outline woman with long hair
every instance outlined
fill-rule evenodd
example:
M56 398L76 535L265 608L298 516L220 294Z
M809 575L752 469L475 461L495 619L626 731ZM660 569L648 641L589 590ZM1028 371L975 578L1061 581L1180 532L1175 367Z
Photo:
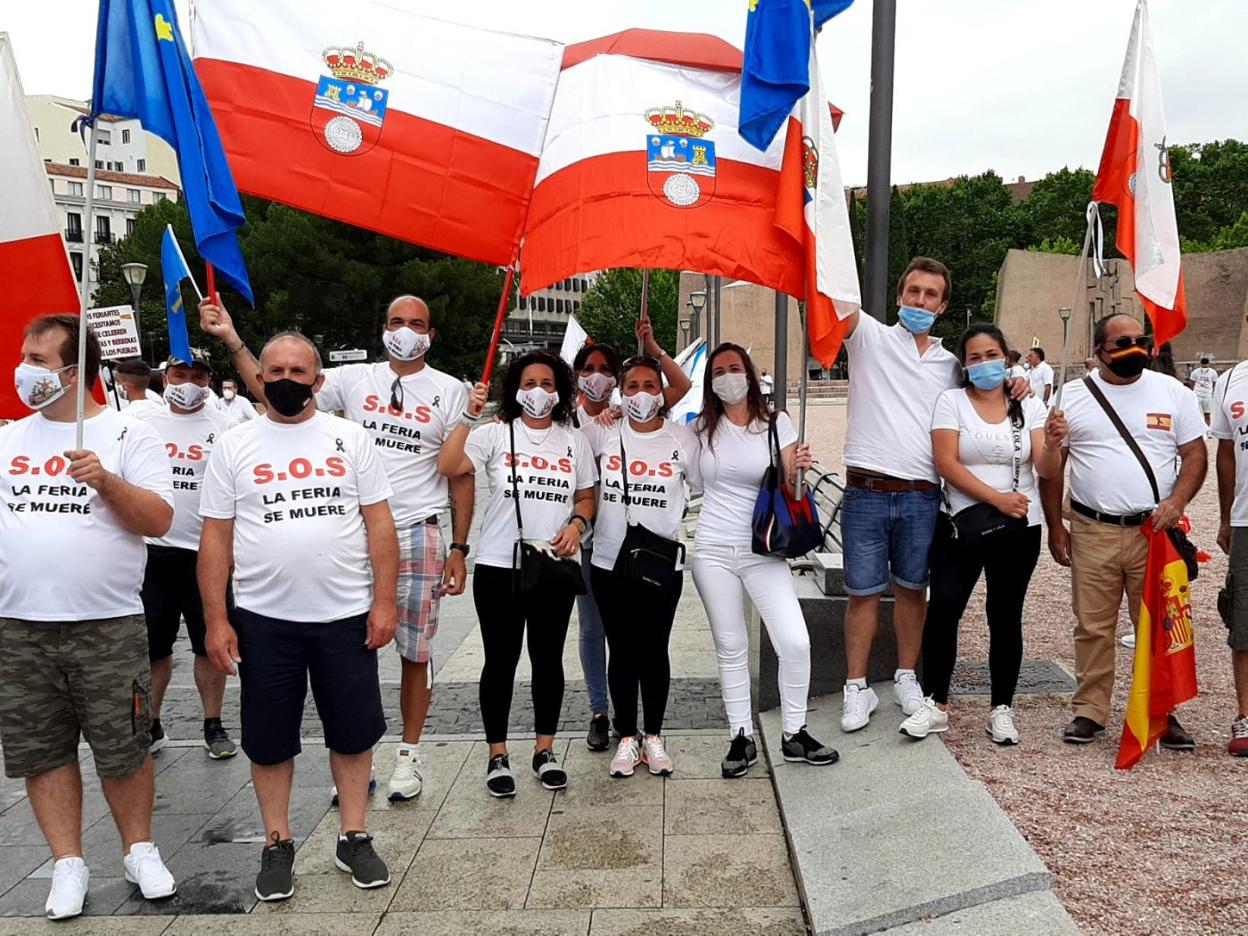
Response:
M724 342L712 352L705 367L703 411L694 424L701 447L698 467L703 483L704 497L696 533L692 569L694 581L707 612L716 649L722 692L732 739L720 771L725 778L744 776L758 757L753 735L748 649L749 641L744 616L743 591L758 608L778 657L785 760L821 765L836 762L838 753L810 736L805 727L810 667L809 637L787 561L752 552L752 515L761 482L772 460L771 421L751 358L741 346ZM774 419L783 478L792 486L797 470L811 466L810 446L797 444L797 435L787 413L777 412Z
M934 407L931 436L937 472L944 481L947 510L940 514L930 554L930 595L923 634L924 684L930 693L918 710L901 723L901 733L917 739L948 730L948 689L956 660L958 626L980 574L986 578L986 607L990 641L991 708L986 731L996 744L1017 744L1019 739L1012 706L1022 659L1022 613L1025 595L1040 552L1042 513L1036 477L1055 478L1061 471L1062 421L1055 421L1046 429L1046 408L1039 399L1012 400L1006 386L1008 349L1004 335L994 324L972 322L959 341L958 356L964 369L963 386L942 392Z
M562 559L575 557L594 516L595 461L585 437L568 423L575 400L570 368L561 359L545 351L533 351L514 359L504 376L498 421L477 424L489 394L486 384L476 384L462 422L451 431L438 454L438 470L447 477L486 472L491 493L484 515L473 581L473 595L481 629L485 659L478 691L488 747L487 790L496 797L514 797L517 788L509 764L507 733L516 669L526 632L532 672L532 694L537 738L531 768L545 789L564 789L568 779L552 748L564 697L563 649L577 585L563 575L544 576L528 590L518 590L516 570L521 542L548 544L547 551Z

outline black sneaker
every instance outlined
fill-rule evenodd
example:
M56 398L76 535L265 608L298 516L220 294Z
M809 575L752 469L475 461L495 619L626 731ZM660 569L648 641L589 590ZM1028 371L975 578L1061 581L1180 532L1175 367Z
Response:
M834 764L840 759L837 750L816 741L807 731L805 725L790 737L782 738L782 751L785 762L804 762L815 766Z
M1087 744L1092 742L1097 734L1106 731L1104 726L1084 716L1075 716L1063 733L1063 741L1072 744Z
M158 718L151 721L150 732L149 754L155 755L168 744L168 738Z
M557 758L550 749L545 750L535 751L532 762L532 768L535 775L541 782L542 786L548 790L561 790L567 787L567 773L559 766Z
M587 747L592 751L606 751L610 744L610 730L609 719L606 714L596 714L592 716L586 740Z
M1195 739L1179 722L1172 713L1168 718L1168 728L1159 741L1160 746L1169 750L1184 751L1191 751L1195 749Z
M290 898L293 893L293 868L295 853L294 841L290 839L280 840L278 833L274 832L272 836L272 843L262 850L261 869L256 878L255 893L260 901L276 901Z
M390 883L390 874L385 862L375 853L372 836L363 831L347 831L344 836L340 835L337 842L335 864L340 870L351 873L353 884L360 889L369 889L384 886Z
M214 760L227 759L233 757L237 754L237 747L224 728L219 719L214 719L206 722L204 732L204 746L208 753L209 758Z
M721 773L725 779L744 776L748 770L757 760L757 748L753 739L746 736L744 729L740 729L737 735L732 740L728 754L721 762Z
M491 795L500 798L514 797L516 793L515 781L509 766L509 759L507 754L502 754L490 758L487 768L487 776L486 783L488 791Z

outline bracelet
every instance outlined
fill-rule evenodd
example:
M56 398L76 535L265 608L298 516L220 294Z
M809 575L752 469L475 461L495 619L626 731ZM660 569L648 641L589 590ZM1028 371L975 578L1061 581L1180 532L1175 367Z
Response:
M573 514L569 519L569 523L580 521L582 533L588 532L592 527L592 521L588 518L579 514Z
M227 346L226 350L228 354L232 357L236 355L245 349L245 343L240 342L238 346L232 349Z
M466 410L459 416L459 423L471 430L481 423L484 417L472 417Z

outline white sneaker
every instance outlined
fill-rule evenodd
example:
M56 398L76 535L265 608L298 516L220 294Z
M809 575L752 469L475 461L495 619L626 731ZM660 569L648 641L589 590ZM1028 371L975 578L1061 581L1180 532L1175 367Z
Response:
M993 742L1000 745L1014 745L1019 743L1019 734L1014 724L1012 706L999 705L991 709L987 730Z
M138 885L144 898L151 900L171 897L176 891L176 884L172 875L165 866L161 858L157 847L152 842L142 842L132 845L129 853L124 858L124 875L127 882Z
M899 729L899 733L917 739L925 738L929 733L942 733L948 730L948 712L940 709L931 697L921 700L919 709L903 721Z
M666 751L664 742L661 736L654 736L646 735L643 742L641 760L646 763L651 774L658 776L670 776L674 770L674 765L670 756Z
M395 767L388 783L388 797L391 801L410 800L420 795L423 787L423 776L420 768L423 764L423 759L420 754L419 745L414 745L409 748L400 746L396 755Z
M919 711L923 705L924 697L921 687L914 673L910 671L902 673L899 677L895 676L893 686L893 691L895 700L905 715L910 716Z
M75 917L82 913L88 890L89 871L82 857L67 857L54 862L51 888L45 907L47 918L53 920L65 919Z
M851 732L859 730L867 725L871 714L877 709L879 702L878 697L871 687L861 688L854 684L846 684L843 691L843 712L841 722L843 732Z
M610 764L609 771L612 777L623 778L633 776L636 767L641 761L640 748L636 737L627 737L620 740L617 750Z
M1131 631L1121 637L1119 641L1122 646L1129 649L1136 649L1136 635L1134 631Z

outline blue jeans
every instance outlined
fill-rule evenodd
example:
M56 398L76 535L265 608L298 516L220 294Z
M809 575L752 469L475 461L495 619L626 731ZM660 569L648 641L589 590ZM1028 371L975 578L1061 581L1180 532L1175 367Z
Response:
M579 624L579 654L592 712L608 713L607 676L607 648L605 632L592 587L591 570L592 547L582 547L582 569L587 592L576 598Z
M856 596L874 595L884 591L890 577L897 586L921 591L927 587L929 575L928 559L940 506L940 489L891 493L870 491L851 486L846 488L841 510L846 593Z

